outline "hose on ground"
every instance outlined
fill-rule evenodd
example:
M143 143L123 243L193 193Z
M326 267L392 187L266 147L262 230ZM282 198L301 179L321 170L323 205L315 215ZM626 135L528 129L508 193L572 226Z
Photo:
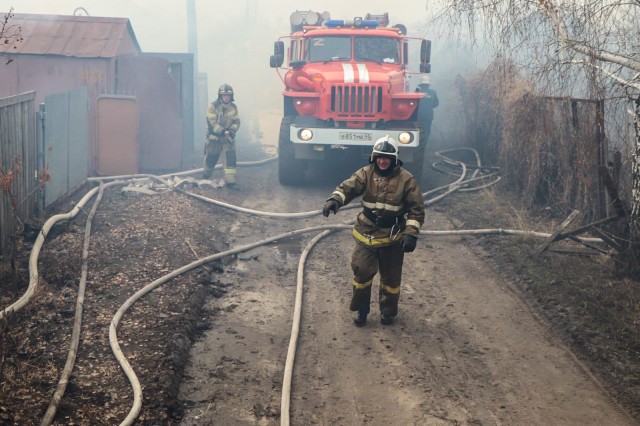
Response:
M293 319L292 320L292 328L284 370L281 400L281 425L285 426L289 426L290 418L290 401L292 374L294 365L301 320L302 303L303 295L304 267L307 257L313 247L318 241L331 233L331 230L326 230L316 236L307 244L302 253L299 260L296 282L296 290ZM352 227L347 224L349 230Z
M149 176L146 174L131 174L129 175L122 175L104 176L88 177L87 180L89 182L119 180L126 180L140 177ZM237 162L237 167L251 167L263 165L275 161L279 157L275 156L260 160L245 162ZM195 169L179 172L161 175L158 177L165 178L175 176L186 176L203 172L203 167ZM218 164L213 168L217 170L223 168L222 164Z
M3 309L0 313L0 319L4 318L8 314L19 310L27 304L33 295L37 287L39 276L37 266L38 257L43 244L50 230L57 222L71 219L75 217L78 213L94 195L98 192L99 188L97 187L89 191L74 207L70 212L63 214L58 214L51 217L45 222L34 244L30 253L29 264L29 284L27 289L23 295L15 302L9 306Z
M211 261L230 255L242 252L280 239L287 238L303 233L324 229L353 229L351 224L314 227L293 231L234 249L203 258L162 277L140 290L122 306L112 321L110 329L110 341L114 354L130 381L134 390L134 404L126 419L121 425L130 425L137 417L141 408L142 394L140 384L133 370L120 349L117 340L117 327L121 318L129 307L137 300L151 290L180 274ZM314 238L306 247L299 264L292 329L284 374L281 404L281 425L289 425L290 384L300 324L304 269L304 262L313 245L331 231L325 231ZM485 230L455 231L420 231L420 235L473 235L486 234L525 235L548 238L550 234L528 231L496 229L483 229ZM228 205L229 209L237 206ZM243 207L241 211L247 211Z
M75 363L80 337L83 309L88 267L88 257L92 222L103 195L105 184L100 184L98 195L94 202L86 221L82 257L82 263L81 276L78 291L71 341L67 359L53 397L49 405L41 422L41 426L49 426L52 422L65 391Z
M321 209L317 210L303 212L289 213L273 212L250 209L234 205L220 201L197 194L192 193L176 186L159 176L148 174L139 174L131 178L135 180L140 179L150 179L155 180L170 188L170 189L201 201L229 209L257 216L276 218L285 218L289 219L294 218L306 218L316 216L321 213Z
M249 250L255 247L300 234L320 230L325 230L310 241L300 259L297 281L296 300L291 336L285 369L285 376L281 406L281 421L288 425L289 419L290 384L300 323L304 269L304 262L312 247L322 238L333 230L352 229L351 225L343 224L307 228L286 233L231 250L204 258L176 270L141 289L122 305L112 320L109 333L111 348L128 378L134 391L134 403L127 417L122 424L131 424L138 416L141 408L142 390L136 375L120 349L117 339L117 327L123 315L134 302L158 286L187 271L219 258ZM176 191L206 202L226 208L260 216L284 218L299 218L319 215L320 210L295 213L282 213L258 211L235 206L185 191L171 184L161 177L153 175L140 174L127 176L113 176L101 178L89 178L90 181L118 180L99 187L101 198L104 187L123 183L120 179L127 178L131 179L150 178L158 181ZM497 171L477 178L481 167L475 167L473 178L465 180L467 167L464 163L450 160L444 162L461 168L462 172L458 180L450 184L424 193L424 197L444 189L445 193L425 201L425 205L429 205L456 191L482 189L499 182L499 175L490 183L474 188L464 188L471 183L484 180L497 175ZM527 235L537 237L548 238L550 234L531 231L496 229L481 229L479 230L421 231L420 235ZM72 345L62 377L42 424L50 424L66 387L77 351ZM39 250L49 230L57 221L74 217L77 213L95 193L96 188L88 192L69 214L52 216L45 224L38 239L42 238L35 254L36 263ZM32 295L37 284L37 268L30 268L31 279L29 289L17 302L2 311L0 318L7 312L19 309L25 305ZM76 318L81 317L84 294L84 286L81 294L79 293L76 309ZM176 174L164 175L164 177L197 173L203 169L197 169ZM251 163L251 165L265 164L276 158L271 158ZM602 242L597 238L578 238L587 242ZM83 263L83 277L86 282L85 262ZM72 341L76 332L75 322ZM99 202L95 202L93 212ZM88 244L88 234L84 246ZM31 254L33 258L36 245ZM89 218L87 226L90 231Z
M200 259L173 271L156 280L140 289L121 306L113 318L109 330L109 340L111 348L117 360L131 384L134 394L134 402L126 418L122 421L121 426L131 425L139 415L141 409L142 399L142 389L139 381L133 369L124 355L117 338L117 329L120 321L128 309L139 299L150 291L176 277L195 268L215 260L231 255L244 252L259 246L305 233L329 229L351 229L351 225L327 225L323 226L316 226L288 232L256 242L245 245L209 256Z

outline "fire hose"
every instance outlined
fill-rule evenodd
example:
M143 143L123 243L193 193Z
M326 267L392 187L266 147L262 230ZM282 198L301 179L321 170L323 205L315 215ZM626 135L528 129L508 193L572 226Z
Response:
M145 286L128 299L120 308L112 319L109 331L109 341L115 356L130 382L134 392L134 403L122 425L132 424L139 414L142 404L142 393L141 386L134 371L121 350L117 340L117 329L120 321L127 310L139 299L149 292L179 275L210 262L227 256L247 251L266 244L310 232L323 231L309 242L301 255L299 262L292 330L284 372L281 406L281 424L288 425L291 378L300 323L303 286L304 264L308 254L316 243L334 230L352 229L352 225L346 224L317 226L292 231L206 257L175 270ZM56 215L46 221L32 249L29 263L30 281L28 289L20 299L0 312L0 319L11 311L17 311L26 305L34 293L38 282L37 258L45 238L53 225L59 221L72 219L98 191L99 195L87 220L82 275L78 298L72 343L65 367L51 403L42 421L42 425L50 424L66 387L75 360L84 293L84 283L86 279L86 256L88 256L88 241L91 227L90 222L99 203L104 188L125 184L126 180L153 179L175 191L221 207L259 216L279 218L305 218L319 215L320 210L292 213L285 213L258 211L236 206L188 192L170 184L165 177L198 173L203 169L196 169L175 174L159 176L151 175L131 175L87 178L91 182L111 181L89 191L69 213ZM440 192L441 194L425 201L425 205L431 205L456 191L483 189L500 181L497 170L477 178L480 167L477 167L470 179L466 179L467 167L464 163L446 159L443 152L437 153L445 163L452 163L461 169L460 177L453 183L425 192L424 197ZM477 229L475 230L420 231L420 235L525 235L547 239L551 234L541 232L505 229ZM482 181L492 177L492 182L473 188L465 188L471 183ZM274 157L250 163L239 163L239 165L262 165L274 160ZM602 242L597 238L579 238L586 242ZM357 204L345 208L358 208Z

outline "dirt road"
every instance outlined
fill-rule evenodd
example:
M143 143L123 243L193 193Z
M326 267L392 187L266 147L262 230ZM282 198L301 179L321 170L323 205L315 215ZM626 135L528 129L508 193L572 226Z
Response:
M350 253L354 244L349 231L335 232L315 245L306 264L301 330L292 382L290 421L296 425L630 425L634 424L519 296L519 288L485 256L474 240L455 237L421 237L416 251L406 257L399 316L393 326L381 326L375 304L366 327L356 328L347 307L351 292ZM313 233L261 247L222 262L212 263L177 277L135 303L123 317L117 338L142 385L142 406L136 425L279 425L283 372L290 336L299 256ZM93 222L81 341L73 373L53 425L110 425L122 422L133 405L133 392L109 346L108 331L113 315L132 294L162 276L202 257L288 231L320 224L339 223L353 219L356 210L341 210L336 216L286 220L252 216L208 204L165 189L153 195L111 189L106 192ZM50 401L67 357L75 307L87 210L74 219L54 226L39 257L39 286L31 303L11 317L0 333L3 363L0 369L0 425L39 424ZM238 170L239 189L196 187L193 191L218 200L258 210L289 212L319 210L340 177L330 170L310 170L311 175L326 177L314 185L289 189L278 185L276 163ZM15 282L2 288L1 307L13 302L26 290L28 249L18 259L23 268ZM452 229L446 205L427 210L426 229ZM274 151L258 145L239 145L239 161L256 160ZM81 191L58 207L64 213L83 195Z
M347 307L351 290L349 261L353 240L349 232L342 231L325 238L313 249L306 267L302 323L293 378L291 401L291 424L352 425L466 425L630 425L635 423L614 403L574 357L522 301L509 277L502 276L456 237L422 237L415 252L406 257L399 316L392 326L380 325L375 297L368 325L356 328ZM182 425L233 424L279 425L282 375L289 340L299 254L313 234L244 253L213 277L215 285L226 290L223 297L208 299L202 320L211 322L211 326L193 346L179 396L183 411ZM276 164L239 171L239 190L209 190L209 196L254 209L291 212L319 209L336 182L327 182L304 188L284 188L277 184ZM352 219L356 211L347 209L328 219L284 220L259 218L237 213L231 221L228 245L232 247L298 228ZM445 212L429 209L424 229L454 229ZM213 221L218 213L228 219L230 213L213 208Z

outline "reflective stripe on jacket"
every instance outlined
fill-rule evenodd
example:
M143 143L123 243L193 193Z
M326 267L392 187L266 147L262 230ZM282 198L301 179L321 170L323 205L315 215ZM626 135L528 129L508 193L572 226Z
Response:
M339 202L341 206L346 205L358 196L362 195L361 203L364 207L374 211L376 215L387 218L388 217L406 216L406 223L386 228L379 227L362 213L358 214L353 231L354 238L360 243L369 246L384 246L400 242L404 233L418 237L419 229L424 222L425 213L423 199L417 182L411 173L399 166L387 177L381 176L376 172L373 164L362 168L354 173L351 177L340 184L329 197Z
M240 126L240 120L237 106L232 102L228 104L225 104L218 100L217 100L209 104L207 113L208 131L208 138L212 140L218 140L218 134L225 130L232 130L236 133Z

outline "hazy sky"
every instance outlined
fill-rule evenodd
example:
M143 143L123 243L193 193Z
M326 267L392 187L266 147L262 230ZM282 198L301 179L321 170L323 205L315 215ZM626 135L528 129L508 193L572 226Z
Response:
M187 48L186 21L186 0L4 0L0 0L0 11L6 11L12 6L15 13L32 13L72 15L76 7L83 7L93 16L128 17L131 21L140 45L144 51L163 51L184 52ZM427 14L425 9L426 1L408 0L396 2L391 9L389 0L325 0L321 2L308 0L254 0L210 1L196 0L199 29L219 25L221 20L232 21L240 23L247 13L247 8L260 19L265 19L271 24L281 20L283 35L288 29L288 20L291 12L297 10L329 11L334 18L351 18L355 16L362 16L368 12L376 14L389 11L392 23L400 22L406 24L426 18Z
M196 0L198 35L199 69L209 74L210 91L223 81L237 81L242 73L249 68L253 69L252 78L261 80L264 85L268 80L279 90L279 79L269 67L268 60L273 48L273 41L289 32L289 15L296 10L330 11L331 17L348 19L370 13L378 14L388 12L392 24L402 23L422 37L427 18L426 1L416 0L405 0L393 3L388 0L325 0L321 1L301 0L250 0L216 1ZM30 13L72 15L76 8L84 7L91 16L128 17L142 50L148 52L187 52L186 0L0 0L0 11L8 11L12 6L15 13ZM252 16L256 22L251 29L242 26ZM436 38L426 31L425 37ZM420 29L417 22L423 23Z
M289 35L289 15L296 10L328 11L334 19L348 19L369 13L378 14L388 12L392 24L401 23L408 27L409 34L433 39L432 68L432 87L440 87L441 111L446 107L446 91L452 86L455 75L476 66L477 59L467 50L457 51L446 38L447 28L437 31L428 24L430 15L442 0L429 0L429 11L426 0L402 0L394 2L387 0L235 0L226 1L196 0L199 70L207 74L210 100L215 98L218 86L225 82L232 84L236 92L236 101L244 112L281 108L283 85L275 71L269 67L269 57L273 50L273 42L280 36ZM76 8L84 7L91 16L128 17L143 52L187 52L186 0L0 0L0 12L6 12L12 6L15 13L28 13L72 15ZM412 75L411 79L416 85L420 75ZM246 25L253 20L254 25Z

